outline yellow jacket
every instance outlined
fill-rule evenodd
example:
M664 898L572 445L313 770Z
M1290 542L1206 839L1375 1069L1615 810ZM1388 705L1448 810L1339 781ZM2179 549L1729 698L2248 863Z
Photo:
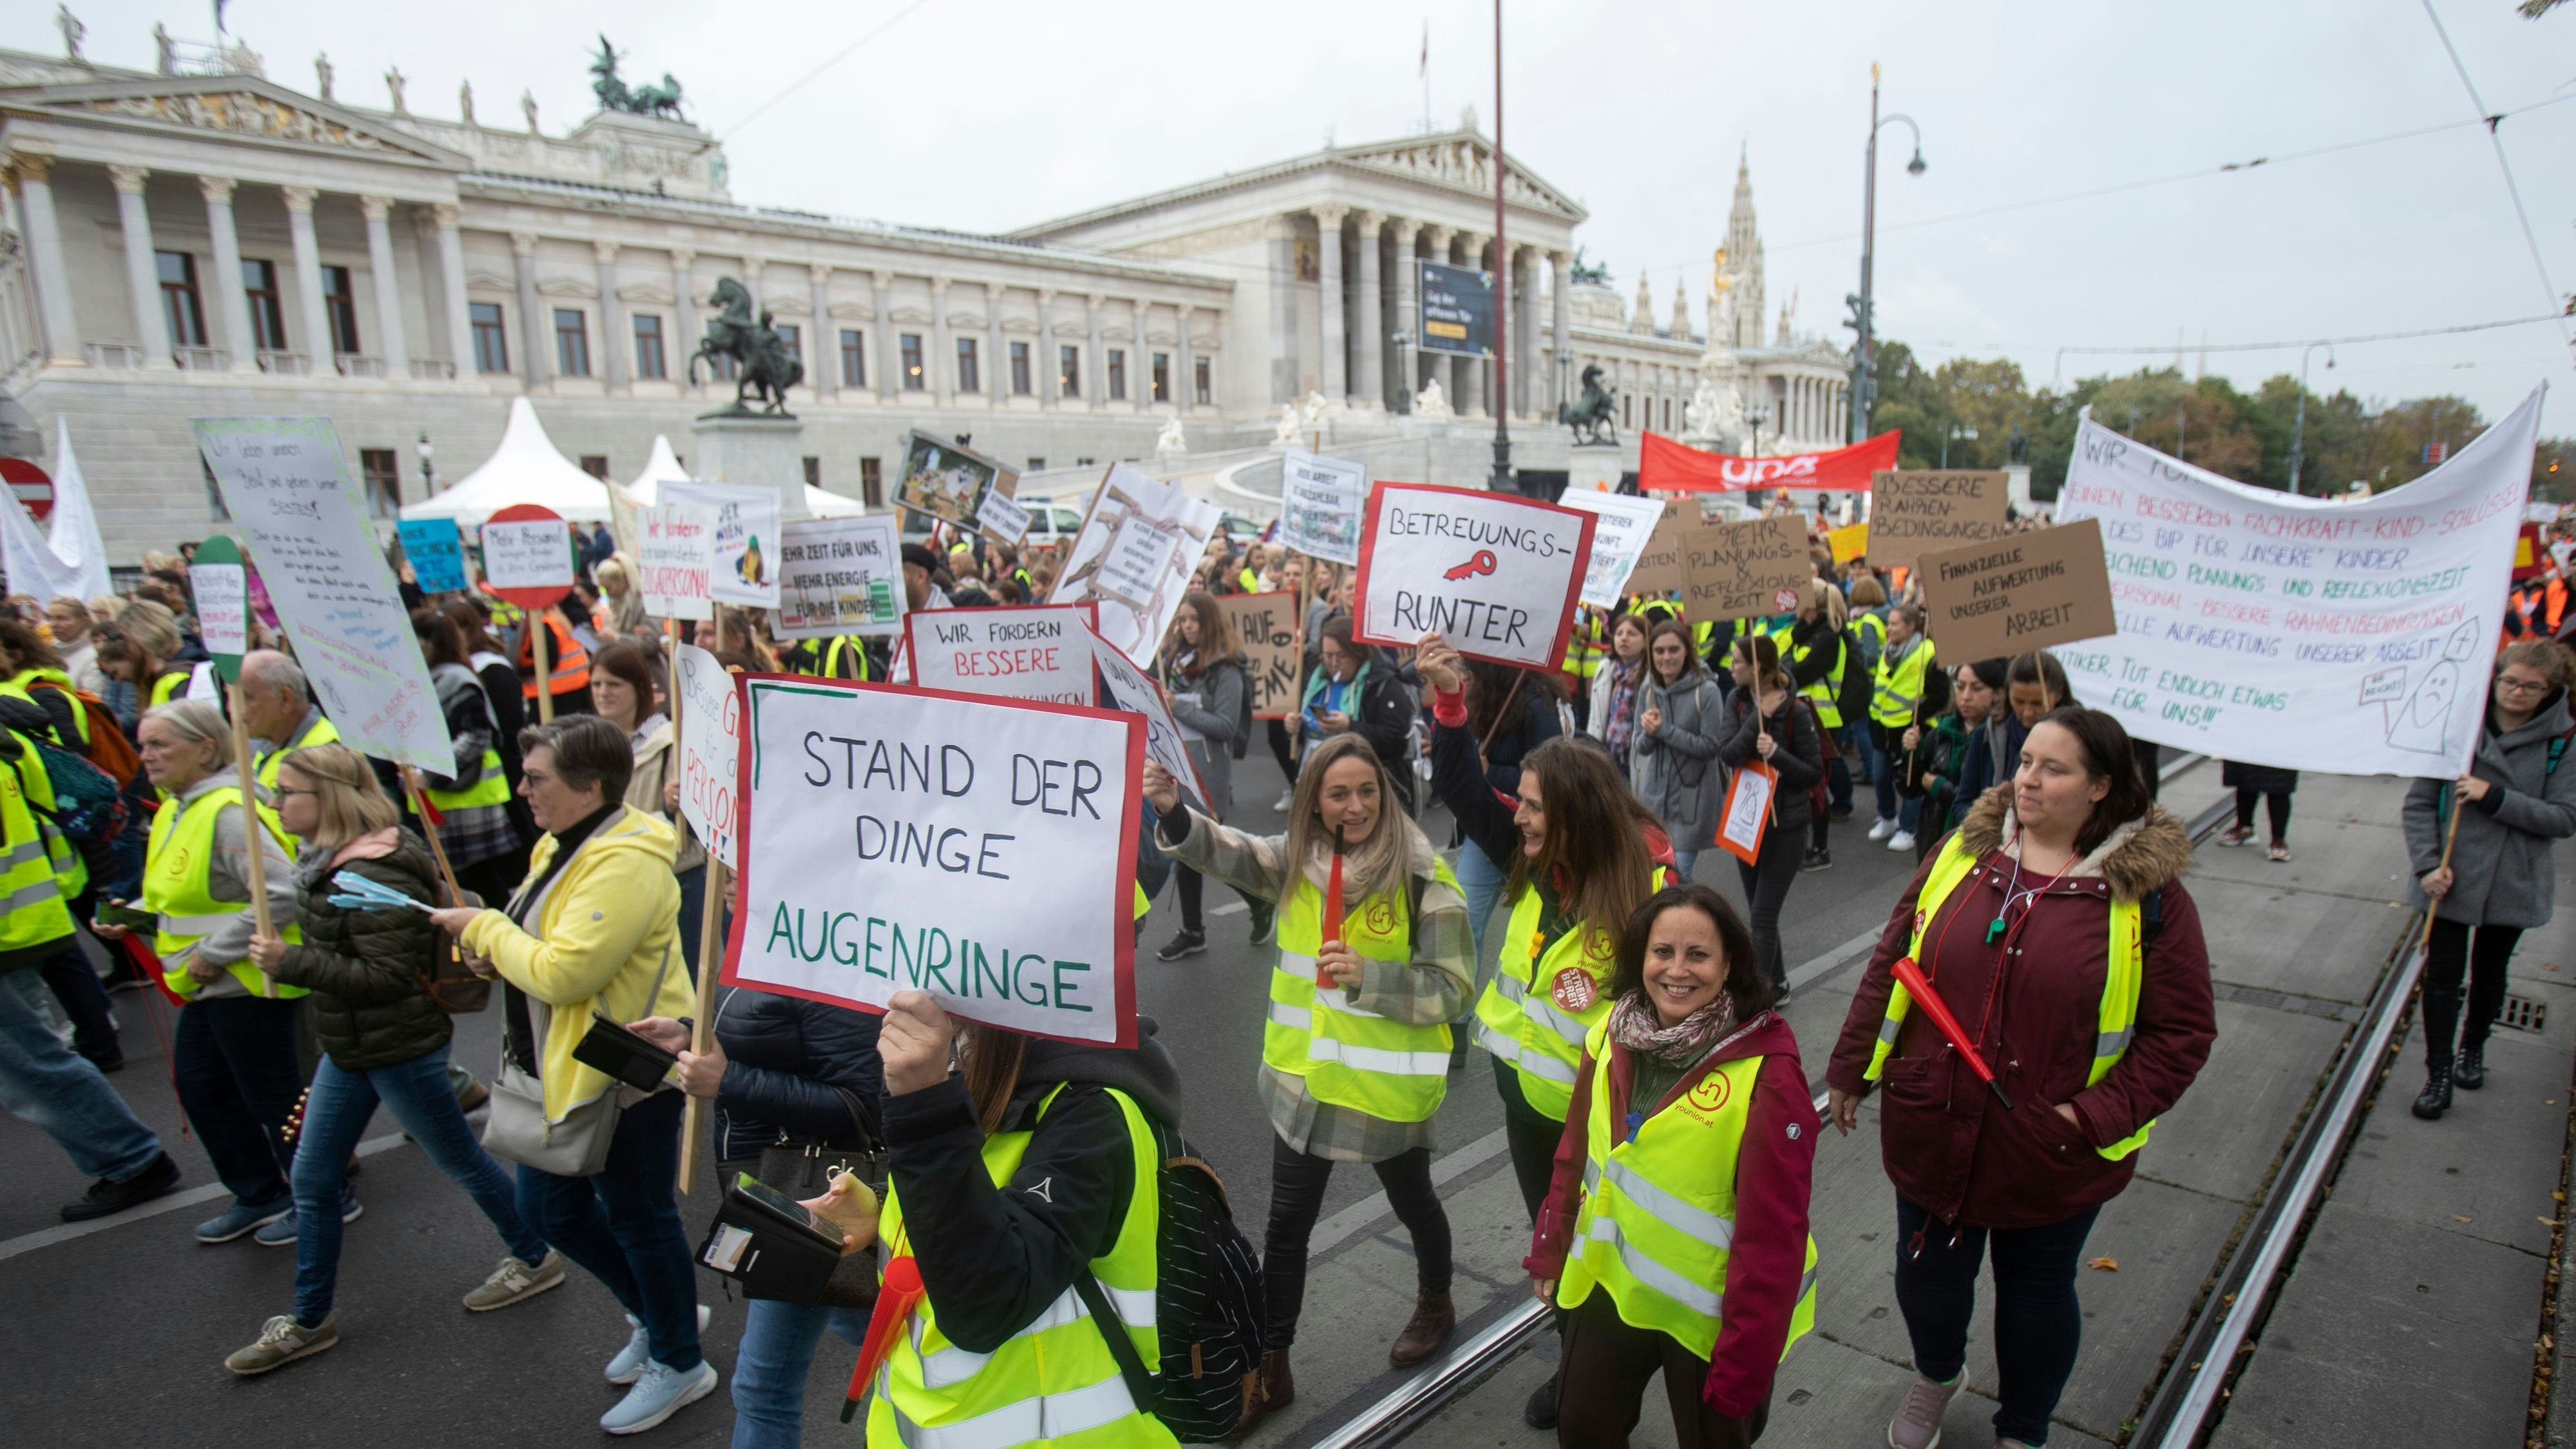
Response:
M498 909L483 910L460 938L467 950L490 959L503 979L553 1009L539 1054L545 1113L550 1122L615 1086L612 1078L572 1059L571 1051L589 1029L594 1008L621 1024L652 1015L677 1018L691 1015L695 997L676 931L679 891L673 867L678 841L673 828L655 816L625 806L588 837L548 890L533 936ZM545 871L558 845L550 834L533 847L530 880ZM659 997L647 1001L657 971L663 973Z

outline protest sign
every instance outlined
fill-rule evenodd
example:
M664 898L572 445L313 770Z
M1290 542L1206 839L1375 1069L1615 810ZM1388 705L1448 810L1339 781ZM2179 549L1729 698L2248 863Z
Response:
M1283 453L1281 501L1276 540L1292 550L1345 566L1357 564L1360 524L1368 493L1368 474L1364 465L1290 449Z
M1832 560L1838 564L1866 556L1870 549L1870 526L1867 522L1846 525L1829 530L1827 540Z
M892 637L902 629L906 605L895 516L878 515L790 521L783 526L779 568L780 602L772 633L781 639L806 639L845 635Z
M1889 470L1872 473L1869 558L1878 565L1913 565L1922 554L2003 536L2008 529L2008 475L2002 471L1966 470Z
M680 504L659 504L642 509L638 516L639 540L636 581L647 616L702 621L712 619L710 576L713 523L709 510Z
M1712 620L1746 618L1787 612L1797 607L1799 589L1815 576L1803 520L1795 515L1784 514L1735 522L1703 520L1688 524L1682 531L1685 609L1690 618Z
M613 481L603 479L611 509L611 531L619 551L632 558L638 556L643 539L642 513L649 506L633 491ZM656 463L667 445L657 438Z
M463 568L461 540L457 523L451 518L403 520L398 523L398 538L418 588L428 593L464 591L470 587Z
M1184 734L1170 714L1160 690L1154 681L1113 649L1103 647L1093 651L1112 708L1142 715L1146 726L1145 755L1164 767L1205 810L1209 808L1205 787L1187 751Z
M514 504L497 511L481 527L483 574L495 591L510 602L532 609L552 605L571 589L575 575L568 528L564 518L537 504Z
M247 417L194 419L196 444L215 477L227 510L263 565L269 594L321 704L346 742L362 753L439 772L455 769L453 748L412 627L354 479L347 474L334 428L326 417Z
M1138 665L1150 667L1188 585L1188 579L1222 516L1218 506L1191 497L1178 485L1157 480L1124 463L1110 465L1090 505L1047 602L1062 604L1100 599L1097 630L1101 637ZM1108 596L1096 584L1114 533L1132 515L1174 526L1176 533L1160 581L1143 604Z
M977 511L978 527L987 535L1006 543L1017 543L1025 534L1032 520L1031 512L1011 498L996 491L987 493Z
M969 529L978 528L980 510L987 495L997 492L1007 497L1015 492L1017 474L985 456L917 429L910 432L894 498L895 505L935 521L942 521Z
M907 614L903 621L911 683L970 694L1087 705L1094 703L1092 608L1074 605L1040 605L930 611Z
M1177 529L1159 521L1132 514L1120 522L1093 578L1093 589L1103 597L1138 607L1146 605L1163 585L1176 553Z
M246 570L237 545L230 537L218 535L203 541L188 569L190 589L202 641L226 682L238 680L242 656L248 651L248 594Z
M2524 522L2517 532L2509 578L2511 582L2519 583L2544 573L2549 558L2538 523Z
M656 504L688 506L706 510L711 518L707 564L709 595L714 602L768 608L779 605L779 583L771 558L778 544L781 524L779 497L773 488L688 481L665 481L656 492Z
M1260 593L1217 596L1216 602L1243 654L1254 719L1284 719L1296 713L1302 650L1297 595L1289 590Z
M729 868L739 867L737 797L741 741L739 693L734 679L708 650L684 643L675 649L673 679L680 701L680 806L683 814L713 857Z
M1639 557L1668 510L1664 501L1569 486L1559 500L1563 506L1594 514L1598 519L1580 600L1585 604L1604 609L1614 608L1629 590L1628 583Z
M2235 483L2131 441L2087 418L2079 426L2057 517L2100 522L2119 629L2083 647L2056 651L2081 699L2115 714L2133 735L2245 763L2341 772L2454 777L2468 767L2481 726L2492 655L2501 625L2515 533L2526 505L2542 398L2538 391L2436 468L2399 488L2347 501L2316 500ZM1933 635L1947 657L1957 657L1936 624Z
M1946 655L1964 661L2013 656L2037 648L2099 637L2115 629L2113 600L2097 520L2084 521L1921 555L1917 567L1927 606L1926 630Z
M1372 490L1357 579L1357 642L1409 647L1427 632L1440 632L1461 654L1517 667L1556 669L1578 602L1597 522L1594 514L1503 494L1419 484L1381 482Z
M1736 769L1727 794L1717 835L1717 844L1749 865L1756 865L1766 829L1774 815L1773 802L1777 785L1777 771L1759 760L1749 760Z
M1685 520L1682 503L1670 503L1642 546L1625 585L1627 594L1660 598L1683 591L1687 582L1683 564L1682 542Z
M1132 1047L1137 1039L1132 916L1144 726L1133 714L775 675L744 680L742 899L724 962L724 982L881 1012L898 989L927 991L948 1013L1010 1030L1062 1040Z

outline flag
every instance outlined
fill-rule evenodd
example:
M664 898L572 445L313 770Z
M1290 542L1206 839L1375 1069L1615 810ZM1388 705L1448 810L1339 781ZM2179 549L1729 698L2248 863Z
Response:
M1418 78L1427 78L1428 46L1428 28L1426 19L1423 24L1421 48L1418 69Z
M58 416L57 463L53 478L55 500L50 519L50 549L70 571L82 600L115 593L98 518L68 434L67 417Z
M1752 458L1704 452L1648 431L1642 436L1640 486L1645 492L1727 492L1766 488L1842 491L1868 491L1873 471L1896 468L1900 432L1893 430L1845 448L1806 454Z

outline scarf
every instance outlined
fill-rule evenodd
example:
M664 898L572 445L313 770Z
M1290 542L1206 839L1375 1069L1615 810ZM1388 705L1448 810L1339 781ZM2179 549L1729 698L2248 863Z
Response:
M1620 1046L1673 1067L1684 1067L1704 1056L1715 1043L1735 1027L1735 1004L1731 993L1721 990L1715 999L1673 1026L1664 1026L1647 1000L1642 986L1623 995L1614 1006L1609 1019L1609 1036Z
M1624 758L1634 738L1636 717L1636 698L1643 675L1644 660L1631 662L1612 662L1612 689L1607 701L1607 718L1605 726L1605 742L1615 757Z

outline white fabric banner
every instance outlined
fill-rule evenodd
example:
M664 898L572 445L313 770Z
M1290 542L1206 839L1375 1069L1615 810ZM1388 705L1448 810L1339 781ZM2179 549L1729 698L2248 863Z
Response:
M2452 777L2468 768L2481 726L2513 554L2530 480L2543 393L2538 391L2439 467L2404 486L2350 503L2299 497L2232 482L2082 420L2056 517L2100 519L2120 631L2114 635L2054 649L2079 700L2114 713L2135 736L2237 762L2338 773Z
M69 437L67 415L58 415L56 465L52 475L54 505L50 517L49 545L55 556L76 573L77 598L83 601L115 592L97 515Z

